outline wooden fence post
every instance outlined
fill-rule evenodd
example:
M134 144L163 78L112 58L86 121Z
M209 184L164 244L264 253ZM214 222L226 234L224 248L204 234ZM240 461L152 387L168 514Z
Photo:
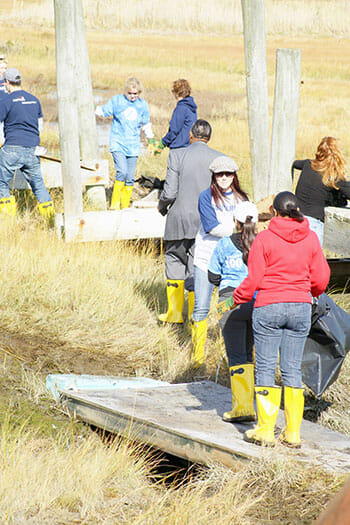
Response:
M264 0L241 0L243 20L246 73L246 81L250 146L251 166L254 200L258 201L268 195L268 190L269 140L268 94L267 85L266 54Z
M273 122L269 176L269 194L274 194L281 191L292 190L291 165L295 157L295 150L297 129L301 70L301 51L297 49L277 49L276 56L276 69L275 88Z
M93 98L89 58L86 37L82 0L75 0L75 18L76 52L76 85L78 89L77 97L79 124L79 132L80 150L82 161L87 164L91 163L94 164L100 157L98 145L98 140ZM97 209L106 210L106 197L104 185L87 186L87 198Z
M56 65L60 145L62 164L62 170L64 201L64 215L78 215L83 211L82 201L82 189L80 167L79 134L76 92L76 82L75 61L76 57L75 20L75 0L54 0L56 47Z

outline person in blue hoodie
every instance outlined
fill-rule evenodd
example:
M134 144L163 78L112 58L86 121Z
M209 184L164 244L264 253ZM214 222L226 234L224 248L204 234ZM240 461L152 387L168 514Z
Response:
M190 146L189 134L193 124L197 119L197 107L191 94L191 88L189 82L185 79L179 79L173 82L172 92L177 100L177 104L170 119L168 132L159 142L156 152L158 152L168 146L170 150Z
M253 401L254 397L253 331L252 326L252 314L254 303L254 298L250 302L242 304L232 310L226 311L219 321L225 344L229 367L232 396L232 410L223 413L223 420L229 422L248 422L256 419ZM235 207L235 224L237 232L228 237L223 237L217 244L210 260L208 268L208 280L214 285L219 286L219 303L233 296L234 291L248 275L247 262L249 251L256 235L255 229L258 218L258 210L252 202L242 201Z

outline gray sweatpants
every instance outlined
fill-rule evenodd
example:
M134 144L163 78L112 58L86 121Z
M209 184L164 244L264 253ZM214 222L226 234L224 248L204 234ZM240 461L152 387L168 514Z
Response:
M193 260L195 239L185 239L181 240L165 240L165 271L167 279L174 280L185 280L185 289L189 291L194 291L193 272Z

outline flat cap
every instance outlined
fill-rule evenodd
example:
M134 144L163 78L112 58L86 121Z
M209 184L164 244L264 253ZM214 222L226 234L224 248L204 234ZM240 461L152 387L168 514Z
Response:
M234 160L227 156L222 155L224 156L219 156L214 159L211 163L209 167L209 170L213 173L218 173L227 172L232 173L237 171L238 170L238 166L236 164Z

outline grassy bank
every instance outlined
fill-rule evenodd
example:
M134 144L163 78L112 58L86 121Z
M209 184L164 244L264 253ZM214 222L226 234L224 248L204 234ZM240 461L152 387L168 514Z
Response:
M157 312L165 310L164 259L155 244L119 242L67 245L43 227L31 195L16 195L23 204L20 216L13 220L1 217L0 390L0 522L5 523L165 524L310 524L344 481L342 477L296 465L288 451L279 463L266 456L262 462L238 462L232 472L215 465L191 476L182 488L153 482L154 459L143 449L120 440L108 444L81 423L71 422L45 391L45 376L50 373L82 373L116 375L141 375L174 382L198 380L189 365L190 339L187 327L171 328L157 324ZM251 189L243 46L241 31L240 2L200 3L136 1L125 3L106 1L84 2L93 86L102 102L121 90L127 76L136 75L143 80L157 137L164 135L175 102L170 91L172 81L179 77L189 78L200 117L208 119L214 128L211 146L233 157L239 166L239 173L245 189ZM348 2L322 0L277 2L266 0L269 100L272 117L275 53L280 46L302 49L302 79L297 142L297 158L311 157L320 139L327 134L340 138L346 158L350 161L350 136L348 132L350 106L348 57L350 53ZM11 66L21 69L25 87L41 98L46 120L57 119L57 103L55 99L55 54L52 9L53 2L2 0L0 7L1 36L0 53L6 52ZM347 358L337 381L319 401L309 392L306 401L308 418L350 436L350 364ZM210 314L205 377L214 379L223 351L213 302ZM141 156L136 173L164 177L167 154L157 157ZM47 125L41 141L51 152L58 153L58 138ZM343 308L350 310L349 295L339 294L334 297ZM227 363L220 367L219 382L228 386ZM62 195L59 189L53 193L57 210L61 209Z

